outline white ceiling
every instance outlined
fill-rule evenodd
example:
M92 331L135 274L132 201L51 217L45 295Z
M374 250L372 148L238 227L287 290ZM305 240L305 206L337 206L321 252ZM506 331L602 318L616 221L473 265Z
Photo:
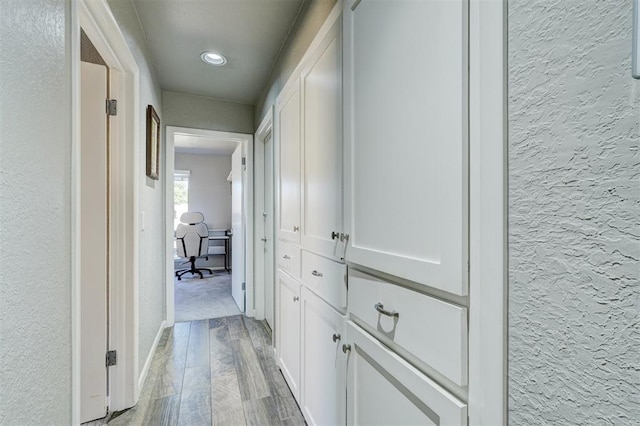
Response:
M174 136L175 152L178 153L204 155L227 156L231 156L237 146L238 142L234 141L217 138L208 138L206 137L177 134Z
M265 84L281 48L304 0L133 0L146 36L158 73L159 83L163 90L206 96L243 103L254 104ZM208 49L224 55L229 62L223 67L215 67L202 62L199 55Z

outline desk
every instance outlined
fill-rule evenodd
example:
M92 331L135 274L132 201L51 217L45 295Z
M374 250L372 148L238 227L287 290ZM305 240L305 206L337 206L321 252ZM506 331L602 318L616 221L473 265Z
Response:
M223 245L208 245L208 255L224 255L224 269L228 272L230 272L229 261L229 254L230 230L224 229L209 229L209 242L216 241L223 241Z

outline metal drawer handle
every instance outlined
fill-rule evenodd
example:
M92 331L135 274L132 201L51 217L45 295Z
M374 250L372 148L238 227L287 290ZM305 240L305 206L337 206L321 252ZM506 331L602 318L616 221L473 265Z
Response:
M291 258L291 257L287 255L283 255L283 259L290 260Z
M351 345L349 344L343 344L342 348L343 352L343 353L347 354L346 353L351 351Z
M300 230L299 226L294 226L293 228L293 232L298 232Z
M323 277L323 274L322 273L317 271L318 270L314 270L310 273L314 276L319 277Z
M293 300L294 302L299 301L299 297L295 296L294 295Z
M332 337L334 343L335 342L336 342L341 339L341 335L336 333L334 333Z
M331 239L334 240L336 240L340 238L340 233L333 231L332 231L331 235Z
M383 304L379 303L377 303L374 307L376 311L380 313L381 314L391 317L399 318L399 313L385 310Z

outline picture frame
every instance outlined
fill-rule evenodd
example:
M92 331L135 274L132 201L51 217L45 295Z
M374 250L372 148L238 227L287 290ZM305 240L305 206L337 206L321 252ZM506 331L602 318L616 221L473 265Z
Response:
M160 120L158 115L152 105L148 105L146 117L146 134L147 138L146 145L146 175L152 179L159 180L160 147Z

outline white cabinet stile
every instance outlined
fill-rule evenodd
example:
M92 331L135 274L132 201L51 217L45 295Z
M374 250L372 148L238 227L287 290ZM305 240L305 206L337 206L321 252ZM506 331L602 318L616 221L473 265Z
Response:
M363 0L359 2L346 1L344 11L345 151L346 183L345 204L349 242L346 261L458 295L466 295L468 290L468 49L468 0L429 1L409 0L399 2Z

